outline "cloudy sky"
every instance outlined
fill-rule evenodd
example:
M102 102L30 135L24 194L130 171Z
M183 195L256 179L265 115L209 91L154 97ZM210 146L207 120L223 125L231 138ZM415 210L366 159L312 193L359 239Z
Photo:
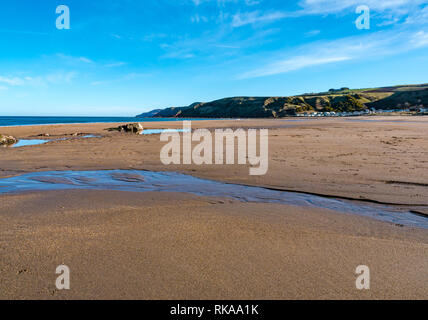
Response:
M323 91L344 86L358 88L428 82L428 0L131 0L69 0L53 1L16 0L0 2L0 115L95 115L130 116L159 107L187 105L196 101L208 101L229 96L280 96ZM58 30L55 23L58 16L55 9L61 4L69 6L71 22L70 30ZM355 22L359 15L355 11L360 4L370 7L370 29L357 29Z

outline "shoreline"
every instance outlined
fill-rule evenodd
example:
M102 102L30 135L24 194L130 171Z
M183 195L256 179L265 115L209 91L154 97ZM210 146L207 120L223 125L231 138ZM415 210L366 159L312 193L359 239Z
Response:
M373 115L334 117L296 117L270 118L193 118L134 118L130 117L129 120L116 122L118 121L108 122L103 121L97 122L82 122L60 123L23 124L15 125L0 125L0 128L33 127L56 125L72 125L109 124L120 124L133 122L137 123L168 122L175 122L190 121L194 122L199 121L267 121L313 121L320 120L318 121L337 119L353 121L381 121L399 123L404 123L405 120L401 121L393 120L374 120L369 118L394 118L401 117L405 118L422 117L428 117L428 115L395 115L387 114L385 115ZM40 117L24 116L18 117L6 116L12 118L38 118ZM53 116L49 118L67 118L65 117L57 117ZM103 117L87 117L90 118L103 118ZM153 119L153 121L146 121L149 119ZM421 123L425 123L425 121L421 121ZM79 118L86 118L84 117L76 117ZM109 119L111 117L104 117ZM44 116L39 118L45 118ZM413 123L414 121L409 121Z
M9 125L0 125L0 129L1 128L32 127L48 126L61 125L81 125L106 124L104 125L113 124L121 124L133 122L129 120L128 121L118 122L117 121L113 122L87 122L65 123L53 123L31 124ZM143 122L147 123L154 122L165 122L184 121L182 120L169 120L161 119L163 120L155 121L134 121L135 122ZM210 119L198 119L194 121L203 121L212 120ZM134 119L138 120L138 117Z

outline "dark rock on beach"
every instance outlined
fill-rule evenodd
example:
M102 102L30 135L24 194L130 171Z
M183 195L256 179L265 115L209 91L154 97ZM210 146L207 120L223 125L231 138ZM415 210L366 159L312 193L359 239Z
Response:
M15 137L9 136L0 135L0 146L6 146L15 144L19 141Z
M116 128L111 128L107 130L112 131L116 131L130 133L136 133L136 134L140 133L144 130L143 126L139 123L134 123L132 124L128 124L120 126Z

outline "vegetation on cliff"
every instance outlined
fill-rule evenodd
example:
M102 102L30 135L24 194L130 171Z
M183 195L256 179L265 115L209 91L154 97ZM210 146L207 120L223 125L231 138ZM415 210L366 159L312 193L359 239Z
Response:
M323 112L352 112L370 109L380 109L389 110L409 108L428 108L428 84L422 85L401 86L353 90L348 88L332 89L324 93L311 94L289 97L239 97L227 98L205 103L195 103L186 107L176 107L153 111L144 115L152 114L153 117L167 118L171 117L184 118L278 118L296 115L300 113Z

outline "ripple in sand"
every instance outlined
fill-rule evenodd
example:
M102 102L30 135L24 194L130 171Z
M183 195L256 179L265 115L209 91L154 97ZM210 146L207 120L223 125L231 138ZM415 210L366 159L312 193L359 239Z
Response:
M50 176L43 177L37 177L31 178L31 180L44 183L57 184L67 184L74 185L75 183L70 180L66 178L48 177Z
M136 174L124 173L120 173L114 172L116 173L112 173L111 176L114 180L126 182L136 183L145 181L145 179L143 176Z

